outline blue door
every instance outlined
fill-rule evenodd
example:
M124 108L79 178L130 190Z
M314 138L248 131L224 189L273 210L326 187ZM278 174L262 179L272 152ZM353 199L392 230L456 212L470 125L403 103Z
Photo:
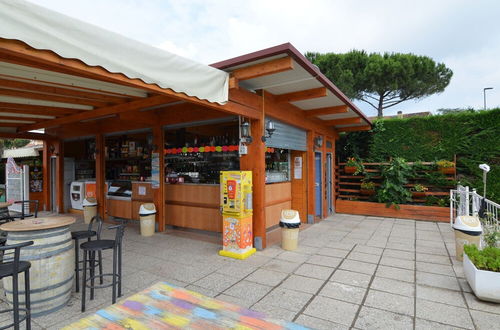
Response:
M318 152L316 153L315 154L315 214L316 216L321 218L323 213L322 211L323 207L322 202L322 154Z

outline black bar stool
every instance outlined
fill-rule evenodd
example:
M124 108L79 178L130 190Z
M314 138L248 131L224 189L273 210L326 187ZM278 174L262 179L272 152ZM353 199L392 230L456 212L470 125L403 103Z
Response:
M112 303L116 303L116 296L120 297L122 294L121 290L122 284L122 239L124 234L125 226L126 225L121 224L108 227L108 229L116 229L115 240L103 240L99 239L82 243L80 247L84 252L83 270L82 289L82 306L81 311L84 312L85 310L86 288L90 288L90 299L94 300L94 288L104 288L112 286ZM101 251L110 249L113 249L113 269L111 273L95 275L95 257L96 251L100 253ZM95 285L94 282L95 278L100 278L101 280L106 276L112 276L112 284L107 284ZM87 267L88 261L90 264L90 277L87 279ZM90 285L86 282L91 281Z
M2 263L0 263L0 279L11 275L13 279L12 288L13 308L11 309L1 310L0 313L4 313L13 312L14 321L10 324L2 327L0 329L5 329L13 327L18 330L21 322L26 320L26 329L31 329L30 295L29 268L31 267L31 263L27 261L20 261L20 251L22 247L25 247L33 244L33 241L28 241L26 242L4 246L0 246L0 251L4 253L3 258ZM25 286L24 290L25 296L25 308L19 308L19 291L18 274L24 272ZM20 317L19 312L20 310L26 313ZM14 250L14 253L5 253L7 250Z
M92 237L96 237L99 241L102 228L102 219L99 215L95 215L91 220L88 226L88 230L76 231L72 231L71 234L72 238L75 242L75 264L76 286L76 292L79 292L79 274L82 269L79 265L84 261L80 261L80 254L79 249L80 245L79 240L82 239L87 239L88 242L90 242ZM102 276L102 253L100 250L98 253L99 262L98 260L97 264L99 267L99 271ZM95 231L92 229L95 222L97 227ZM100 283L103 284L103 280L101 276Z

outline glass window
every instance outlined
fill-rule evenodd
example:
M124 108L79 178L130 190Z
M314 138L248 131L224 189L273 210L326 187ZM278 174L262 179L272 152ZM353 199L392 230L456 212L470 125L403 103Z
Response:
M290 180L290 152L288 149L272 148L268 147L266 151L266 183L285 182Z

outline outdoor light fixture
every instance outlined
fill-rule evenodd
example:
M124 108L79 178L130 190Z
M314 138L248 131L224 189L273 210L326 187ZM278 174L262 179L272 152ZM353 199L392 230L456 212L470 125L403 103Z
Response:
M494 88L492 87L485 87L487 88L483 88L483 92L484 104L484 110L486 110L486 90L491 90Z
M252 140L253 140L251 136L251 130L250 123L247 121L242 121L240 125L240 137L242 142L246 144L251 144Z
M262 137L262 141L265 142L266 142L267 139L271 137L276 129L275 130L275 125L273 121L269 120L270 121L267 121L265 126L265 130L267 133L268 134L264 133L264 134Z
M314 138L314 143L315 147L320 148L322 147L323 141L322 137L320 136L318 136Z

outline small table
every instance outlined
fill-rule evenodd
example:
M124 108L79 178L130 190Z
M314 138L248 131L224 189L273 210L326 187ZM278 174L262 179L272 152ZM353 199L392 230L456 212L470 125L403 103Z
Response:
M144 290L95 313L63 328L68 330L85 329L166 329L177 328L200 329L233 329L237 328L262 329L291 329L298 330L307 328L291 322L270 319L263 313L254 311L191 291L164 282L160 282Z
M64 307L70 298L73 285L75 254L69 226L75 222L75 217L58 217L45 217L14 221L0 225L0 230L7 231L7 245L30 241L34 241L33 245L21 249L20 260L31 262L30 277L31 299L31 312L33 317L45 315ZM2 280L8 303L12 303L12 277L7 277ZM20 287L24 287L24 278L20 277ZM24 295L19 295L20 301L24 300Z

